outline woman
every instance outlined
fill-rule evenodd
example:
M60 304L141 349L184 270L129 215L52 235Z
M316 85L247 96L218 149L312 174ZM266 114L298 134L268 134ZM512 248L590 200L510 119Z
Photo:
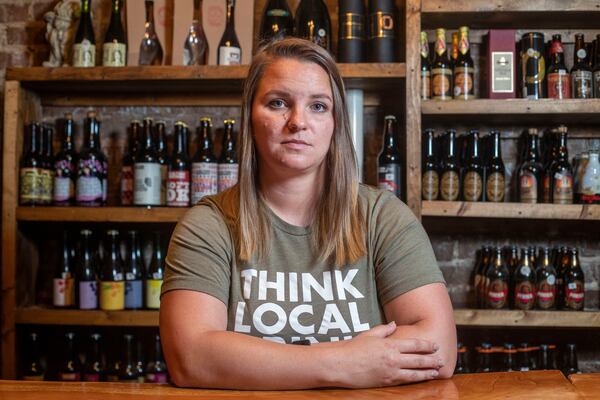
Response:
M161 300L160 327L167 361L173 381L177 386L250 389L295 389L321 387L376 387L452 376L456 354L456 334L450 301L426 234L409 209L390 193L359 185L346 108L342 79L331 56L318 46L300 39L288 39L270 44L255 56L244 88L240 142L240 181L232 189L200 201L179 223L171 239ZM289 343L312 344L298 347Z

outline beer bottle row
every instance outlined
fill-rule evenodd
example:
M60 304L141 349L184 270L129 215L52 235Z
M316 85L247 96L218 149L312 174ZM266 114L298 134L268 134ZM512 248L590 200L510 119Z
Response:
M421 46L421 88L420 93L422 100L449 100L453 99L464 100L475 99L474 72L474 62L470 51L469 30L468 26L461 26L457 32L452 33L452 47L449 53L446 42L446 30L442 28L436 29L436 40L434 44L434 54L430 57L429 50L429 43L427 33L423 31L420 36Z
M476 262L473 271L473 285L477 306L481 308L530 310L534 309L545 310L561 310L580 311L584 310L585 290L585 283L584 274L580 263L577 249L563 246L551 249L547 247L539 249L532 247L524 248L520 250L515 246L507 248L485 246L476 253Z
M165 383L169 381L167 366L164 360L160 337L157 333L152 336L153 344L151 348L142 350L141 342L133 334L127 333L123 335L121 345L113 345L99 333L92 333L86 338L80 338L73 332L65 333L59 346L47 347L53 349L52 354L43 354L42 349L41 337L37 332L32 332L27 335L25 343L22 369L20 373L21 380L30 380L86 381L91 382L107 381L137 383ZM86 346L82 358L79 351L80 347ZM146 363L142 354L149 354ZM108 348L113 351L107 352Z
M454 374L498 372L505 372L560 369L567 376L573 374L580 373L578 362L576 345L572 343L563 345L560 354L555 344L542 344L533 346L526 342L522 342L517 346L511 343L505 343L501 346L494 346L489 342L484 342L469 351L468 347L459 342L457 346L457 363Z
M126 256L124 262L121 253L121 241L117 230L111 229L105 232L101 247L95 242L91 229L82 229L79 234L78 247L74 242L70 232L65 231L63 235L63 246L62 259L56 270L53 280L53 306L61 308L77 308L83 310L94 310L99 309L107 311L146 309L160 309L160 293L165 270L164 259L164 246L161 233L154 231L152 243L153 247L151 260L148 266L144 265L140 244L140 234L134 230L126 231ZM103 258L99 257L102 249Z

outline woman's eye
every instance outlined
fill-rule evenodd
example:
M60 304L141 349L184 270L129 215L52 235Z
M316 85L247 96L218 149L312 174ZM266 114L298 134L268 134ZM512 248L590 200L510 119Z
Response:
M269 102L269 106L273 108L282 108L286 105L285 104L282 100L277 99Z
M327 107L325 104L321 103L316 103L311 106L313 110L319 112L323 112L327 111Z

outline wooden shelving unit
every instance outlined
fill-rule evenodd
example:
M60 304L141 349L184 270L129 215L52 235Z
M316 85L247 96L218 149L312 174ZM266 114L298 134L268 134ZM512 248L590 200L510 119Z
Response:
M16 217L18 221L41 222L86 222L135 223L177 223L189 208L177 208L157 207L153 208L133 207L101 207L97 208L77 207L18 207L16 211Z
M446 201L423 201L422 206L422 216L427 217L441 217L511 219L548 219L571 220L600 220L600 205L583 205L579 204L567 205L540 204L506 203L463 202L459 201L452 202Z
M15 313L15 323L20 324L47 325L70 325L93 326L125 326L148 327L158 327L158 311L143 310L137 311L68 310L53 309L49 309L38 307L27 307L25 308L18 308Z

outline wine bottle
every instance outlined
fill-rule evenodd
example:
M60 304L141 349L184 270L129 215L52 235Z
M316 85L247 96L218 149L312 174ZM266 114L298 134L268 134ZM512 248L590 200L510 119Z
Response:
M339 0L339 23L338 46L338 62L345 63L359 63L365 61L365 42L366 38L365 31L365 12L363 0Z
M293 34L294 22L287 0L269 0L266 4L263 13L259 37L259 44L263 45L272 40L280 40Z
M48 205L52 204L53 194L54 168L53 141L54 132L51 127L42 125L41 139L42 161L42 189L41 204Z
M61 151L56 155L54 163L54 172L53 199L54 205L61 206L68 206L73 205L75 198L75 176L76 154L74 149L73 130L74 123L71 114L65 114L63 133L63 142Z
M234 133L233 131L235 122L234 120L224 120L225 129L225 133L223 137L222 153L218 165L218 191L220 192L234 186L238 180L238 160L235 148Z
M163 50L158 36L155 29L154 14L154 0L145 0L146 17L145 30L140 47L139 58L139 65L161 65L163 60Z
M90 14L91 6L91 0L82 0L81 5L81 14L78 27L73 44L73 67L95 67L95 37Z
M79 308L83 310L90 310L98 308L98 291L97 274L98 270L97 263L97 259L95 253L92 249L92 238L91 240L92 231L88 229L83 229L80 233L81 250L78 259L79 267L78 276Z
M367 47L369 52L368 59L371 62L397 62L397 45L396 40L397 30L396 13L394 0L369 0L369 7L368 12L369 18L369 29Z
M104 368L100 352L100 347L101 335L97 333L93 333L90 335L85 363L83 369L83 381L92 382L98 382L103 380Z
M139 156L136 158L134 166L134 205L143 206L159 206L161 198L161 171L156 150L153 139L152 130L153 124L151 118L145 118L143 124L144 135Z
M73 260L70 251L71 250L70 239L68 232L64 230L63 235L63 249L62 260L58 267L53 279L53 305L56 307L66 308L74 306L75 293L74 288L75 277L74 279Z
M138 232L134 230L130 230L128 233L127 254L124 271L125 271L125 309L141 309L143 306L143 275L144 267L141 252Z
M191 183L192 187L191 194L191 202L193 206L203 197L207 195L212 195L218 193L218 166L216 157L214 155L211 134L211 118L203 117L200 121L200 126L198 130L199 143L197 151L192 160L191 177Z
M175 144L174 151L169 169L168 175L167 206L176 207L188 207L190 202L190 166L188 154L187 128L184 122L178 121L175 125Z
M110 22L105 37L103 47L103 66L122 67L126 65L127 47L126 41L121 19L122 0L112 0L112 10Z
M169 156L167 155L166 134L165 121L158 121L156 125L157 143L156 145L157 157L160 167L160 206L167 206L167 188L168 170L170 162Z
M120 253L119 234L117 230L109 230L106 235L105 248L107 253L104 258L104 262L100 272L100 308L105 311L124 310L124 296L125 292L124 288L123 265Z
M322 0L301 0L296 11L295 28L296 36L313 42L319 45L329 51L331 44L331 23L327 7Z
M64 337L65 342L64 351L61 356L57 370L57 381L81 381L81 364L75 349L75 334L72 332L67 332Z
M146 276L146 308L151 309L160 309L160 295L164 274L164 256L163 247L161 239L161 235L158 231L154 233L153 254Z
M100 124L96 117L96 113L92 111L88 113L85 125L86 129L86 135L83 149L79 158L77 172L78 176L76 184L76 201L78 206L101 206L106 203L107 183L108 172L106 155L102 152L100 144Z
M226 26L218 47L218 56L217 54L218 65L237 65L241 64L241 47L235 31L235 0L226 0L226 6L227 10L226 15Z
M148 364L146 368L146 377L145 381L151 383L168 383L167 366L163 357L161 342L159 334L155 334L154 337L154 356Z
M128 147L127 151L122 159L121 168L121 174L120 197L122 206L128 206L133 205L134 177L134 165L139 148L140 130L140 121L134 120L130 123Z
M28 146L24 146L24 152L20 162L20 168L19 172L20 176L19 201L20 205L38 205L42 203L41 195L43 190L41 177L43 164L42 160L40 144L41 126L37 123L31 123L27 128L29 141Z
M193 20L184 44L183 59L183 65L205 65L208 52L208 42L202 26L202 0L194 0Z

